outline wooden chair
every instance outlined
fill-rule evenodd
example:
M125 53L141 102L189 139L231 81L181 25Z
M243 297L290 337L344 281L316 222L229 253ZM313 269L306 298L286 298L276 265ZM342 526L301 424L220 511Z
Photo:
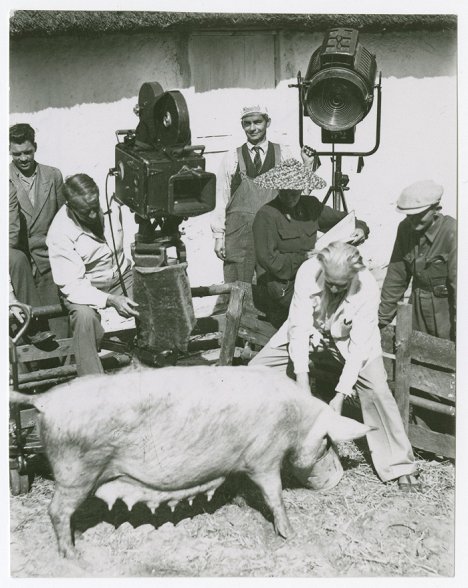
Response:
M421 407L437 414L455 417L456 388L455 383L456 353L454 342L434 337L421 332L412 330L412 306L401 302L398 307L395 332L395 384L394 388L395 398L411 443L415 447L439 455L451 458L455 458L455 435L437 432L410 422L411 407ZM417 394L423 392L425 397Z

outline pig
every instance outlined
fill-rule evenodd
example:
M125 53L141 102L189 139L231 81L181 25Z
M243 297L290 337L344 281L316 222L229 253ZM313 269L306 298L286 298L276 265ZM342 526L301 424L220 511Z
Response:
M205 493L209 499L230 473L243 472L258 486L272 514L276 533L286 539L293 534L282 498L281 467L285 459L302 471L315 463L327 436L333 441L349 440L365 435L370 427L336 414L328 405L305 392L292 380L264 366L254 367L178 366L83 377L33 396L12 391L10 401L30 403L39 411L41 439L55 478L55 491L48 511L56 534L60 554L65 557L76 557L71 523L71 515L91 493L107 502L109 509L119 497L131 508L138 502L145 503L153 511L164 502L173 509L178 502L187 499L190 503L197 494Z

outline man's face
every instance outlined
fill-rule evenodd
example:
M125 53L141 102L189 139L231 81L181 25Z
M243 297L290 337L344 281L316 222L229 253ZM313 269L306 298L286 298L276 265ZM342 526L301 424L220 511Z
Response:
M410 223L414 231L421 232L425 232L432 224L437 213L437 209L433 208L430 208L417 214L411 215L407 215Z
M20 172L27 176L33 173L36 165L35 160L36 144L26 140L24 143L10 143L10 153L13 162Z
M101 210L98 193L91 193L81 197L75 197L70 199L67 203L68 208L73 211L73 212L81 224L95 231L101 229L102 226L101 221Z
M247 138L249 142L255 145L260 143L264 141L266 134L267 129L270 124L270 120L261 114L250 114L252 115L247 115L242 118L241 123Z
M325 287L334 295L338 294L342 294L347 291L352 279L349 275L345 275L340 272L335 272L329 268L324 272Z

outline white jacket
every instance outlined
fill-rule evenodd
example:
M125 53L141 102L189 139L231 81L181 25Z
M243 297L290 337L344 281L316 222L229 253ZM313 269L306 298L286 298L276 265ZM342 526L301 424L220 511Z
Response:
M57 213L49 229L47 237L47 243L53 279L69 302L79 304L88 305L97 309L102 309L106 306L108 295L107 290L118 280L117 261L120 265L122 274L129 265L123 251L123 235L120 206L112 199L111 204L113 228L117 252L117 259L114 252L111 236L108 215L104 213L104 239L100 238L79 223L73 213L64 205Z
M357 273L351 283L347 293L330 320L330 332L336 346L345 361L342 374L335 390L349 396L353 392L353 387L364 364L382 355L380 332L378 325L378 308L380 300L380 292L376 281L368 269L364 268ZM289 343L289 354L294 366L295 373L309 372L309 341L319 334L317 327L317 317L324 285L324 276L321 264L314 256L303 263L296 276L295 288L288 319L270 341L270 346L277 347Z

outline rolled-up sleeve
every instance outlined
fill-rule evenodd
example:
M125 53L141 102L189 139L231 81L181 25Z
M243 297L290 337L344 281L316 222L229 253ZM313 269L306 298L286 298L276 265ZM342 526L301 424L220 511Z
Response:
M82 259L75 249L73 241L66 234L57 235L53 232L49 231L47 242L52 273L54 281L69 302L73 303L86 305L100 309L105 308L107 302L108 294L93 286L90 281L86 276L86 269Z

